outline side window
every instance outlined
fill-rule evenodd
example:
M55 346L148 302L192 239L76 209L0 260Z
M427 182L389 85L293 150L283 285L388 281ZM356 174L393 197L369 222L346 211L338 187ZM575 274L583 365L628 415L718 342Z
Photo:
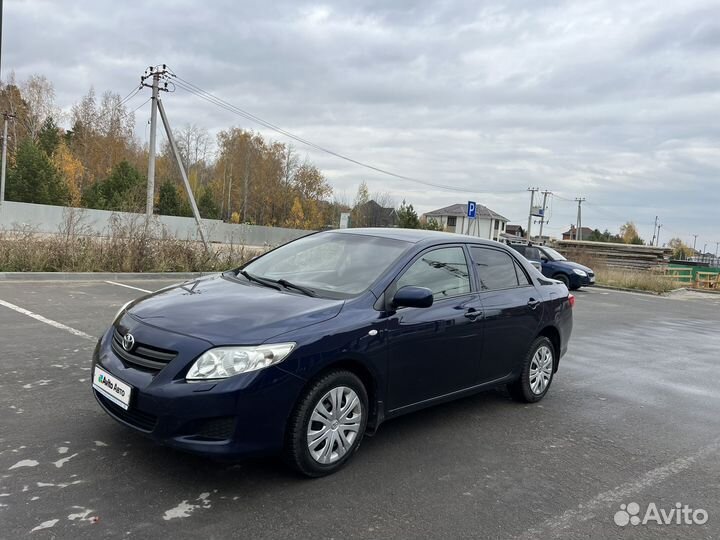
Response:
M487 248L475 247L470 248L472 258L477 269L479 282L481 291L486 291L510 288L519 286L518 275L516 271L516 264L510 255L499 250Z
M515 268L518 280L520 286L530 285L532 284L528 276L521 266L517 261L513 261L515 265Z
M520 245L515 245L511 246L513 249L522 255L525 256L526 250L526 246Z
M541 259L541 255L542 255L539 249L535 247L527 247L525 253L525 257L529 260L533 260L540 261Z
M429 288L433 293L435 300L470 292L470 282L468 265L462 247L451 247L437 249L425 253L409 267L397 282L397 287L410 286L417 286Z

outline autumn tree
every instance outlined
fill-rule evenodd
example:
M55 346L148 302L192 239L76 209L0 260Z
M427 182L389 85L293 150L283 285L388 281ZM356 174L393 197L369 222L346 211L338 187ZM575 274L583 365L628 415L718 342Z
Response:
M19 120L26 125L28 136L35 142L40 131L47 118L52 116L55 110L54 100L55 96L54 88L51 82L43 75L31 75L21 86L23 100L26 105L26 114Z
M676 259L685 260L694 254L693 248L686 244L679 238L672 238L667 244L673 251L673 258Z
M50 159L32 140L26 139L18 148L15 165L8 173L6 192L8 200L33 203L55 205L67 205L70 199L68 190Z
M351 222L353 227L363 227L368 226L369 217L367 207L370 200L369 190L366 182L362 181L359 186L353 203L353 208L351 214Z
M644 245L644 241L640 237L637 230L636 226L633 222L629 221L623 225L620 229L620 236L623 243L628 244L633 244Z
M81 204L81 181L84 169L82 164L79 160L70 150L64 141L60 140L57 145L52 156L52 162L67 188L69 196L69 204L76 207Z

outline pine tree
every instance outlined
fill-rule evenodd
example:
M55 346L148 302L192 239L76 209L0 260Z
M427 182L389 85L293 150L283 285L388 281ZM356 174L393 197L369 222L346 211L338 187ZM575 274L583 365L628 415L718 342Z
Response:
M6 193L8 200L53 205L68 205L70 197L68 189L52 163L44 151L35 144L29 138L21 143L17 153L15 167L9 171Z
M157 210L158 214L163 215L176 216L181 215L181 201L177 191L176 185L170 181L165 181L160 185L159 192Z
M397 212L398 216L398 221L399 227L404 228L416 229L420 227L420 220L412 204L407 205L404 199Z

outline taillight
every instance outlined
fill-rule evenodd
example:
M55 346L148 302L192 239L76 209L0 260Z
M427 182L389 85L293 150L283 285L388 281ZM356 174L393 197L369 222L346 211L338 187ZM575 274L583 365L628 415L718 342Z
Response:
M573 294L569 294L568 297L568 301L571 308L574 307L575 303L575 297Z

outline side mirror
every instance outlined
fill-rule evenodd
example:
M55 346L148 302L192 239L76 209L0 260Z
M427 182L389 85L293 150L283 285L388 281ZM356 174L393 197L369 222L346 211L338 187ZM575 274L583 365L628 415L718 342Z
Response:
M542 263L546 263L548 262L548 258L544 256L540 256L542 257L540 259Z
M392 301L393 307L412 307L423 308L430 307L433 303L433 294L431 290L427 288L414 286L405 286L396 291Z

